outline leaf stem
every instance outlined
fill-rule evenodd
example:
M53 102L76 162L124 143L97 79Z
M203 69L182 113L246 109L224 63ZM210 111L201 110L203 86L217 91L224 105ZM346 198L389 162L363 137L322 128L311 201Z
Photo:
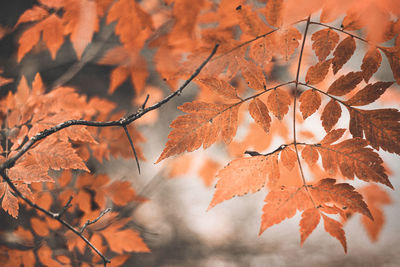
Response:
M297 96L301 66L302 58L304 50L305 44L307 38L307 34L310 23L311 16L308 16L308 17L303 37L298 63L296 74L295 87L293 105L293 142L296 154L297 160L303 183L303 186L307 192L310 199L314 206L315 207L317 207L308 189L305 177L300 158L299 153L297 146L296 133L296 112Z

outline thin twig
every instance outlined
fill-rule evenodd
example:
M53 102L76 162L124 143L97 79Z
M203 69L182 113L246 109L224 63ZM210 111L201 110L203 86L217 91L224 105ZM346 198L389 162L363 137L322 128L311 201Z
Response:
M69 208L71 207L71 202L73 198L72 194L69 199L65 205L64 206L60 213L57 214L57 217L60 218L63 216L63 215L68 209Z
M297 69L296 75L295 88L294 96L293 111L293 141L296 154L297 160L303 183L303 185L308 194L309 197L315 208L317 206L316 205L308 189L303 169L301 163L300 157L297 146L296 133L296 111L297 93L298 89L300 72L303 53L304 52L304 48L307 36L307 34L310 23L311 16L309 16L307 20L300 52Z
M123 128L129 141L131 147L137 164L138 170L139 175L141 171L140 170L140 166L136 151L132 140L130 134L126 125L122 125Z
M105 209L105 210L101 212L99 216L93 220L87 220L85 224L84 224L80 230L81 235L82 234L88 226L95 223L99 220L106 214L111 211L111 208L109 208Z

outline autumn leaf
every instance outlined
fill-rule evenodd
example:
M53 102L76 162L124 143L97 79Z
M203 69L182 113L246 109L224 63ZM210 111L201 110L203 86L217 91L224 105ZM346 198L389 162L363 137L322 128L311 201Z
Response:
M122 220L112 224L105 229L101 233L105 239L111 251L121 254L124 252L150 252L150 250L137 232L131 229L124 229L124 224L126 220Z
M43 41L47 46L53 59L54 59L58 50L61 46L64 41L62 21L59 17L54 14L47 17L30 28L24 32L21 36L18 41L19 45L17 56L17 60L20 61L40 40L41 37Z
M321 104L321 98L319 94L315 91L311 89L308 90L302 93L299 99L300 103L300 111L302 112L303 118L304 119L305 119L317 111Z
M325 107L323 111L321 116L322 124L326 132L329 132L338 121L341 116L341 108L337 101L331 99Z
M280 120L284 119L283 118L287 113L289 109L289 106L291 103L290 95L285 91L279 88L275 89L269 94L267 102L267 106L270 111Z
M361 82L362 78L362 73L360 72L351 72L349 73L341 76L336 80L332 83L328 89L327 93L337 96L341 96L346 94L350 92Z
M293 169L297 161L297 157L296 152L291 149L290 147L287 147L281 151L281 160L283 164L289 171Z
M267 134L269 131L271 120L267 106L260 100L256 98L250 103L249 108L249 112L252 117L256 123L262 127Z
M266 89L266 82L262 69L253 63L244 59L237 57L236 59L239 66L242 74L248 86L256 90L262 90Z
M363 216L361 219L361 221L367 232L370 239L374 242L378 240L379 235L382 231L385 220L385 216L382 207L383 205L387 205L393 203L388 193L377 185L372 184L361 188L359 192L363 195L374 219L374 221L372 221Z
M220 79L212 78L203 78L198 81L205 85L213 91L218 94L228 99L236 100L240 99L237 94L237 92L235 88L225 81Z
M311 40L313 41L312 48L315 52L320 62L324 61L326 58L336 46L339 40L339 36L337 33L330 29L323 29L316 32L312 34Z
M310 67L307 72L305 80L306 82L307 83L312 85L317 84L323 81L328 73L332 61L330 58L329 60L318 62L317 64Z
M346 183L336 183L336 179L326 178L321 180L316 184L311 187L310 192L314 200L318 203L323 204L330 203L335 204L344 209L360 213L366 216L373 221L373 218L369 210L367 205L364 201L362 195L357 192L354 187Z
M386 90L388 88L394 83L392 82L377 82L373 84L369 84L359 91L353 96L348 100L345 103L351 106L363 106L372 103L380 97Z
M293 217L296 213L297 210L303 210L311 207L311 202L303 188L286 187L282 187L282 189L278 191L273 191L269 192L265 199L266 203L263 208L263 213L261 219L261 224L259 234L260 235L268 228L275 224L278 224L284 220Z
M322 215L324 222L324 227L327 232L334 237L339 240L342 245L344 249L345 253L347 253L347 244L345 234L342 228L343 227L342 224L335 220L334 220L327 216L323 214Z
M190 103L186 103L179 107L180 110L189 114L181 116L172 122L170 126L174 128L168 136L168 141L162 153L156 162L157 163L166 158L187 151L193 151L197 149L202 145L205 149L216 142L219 135L227 145L230 143L236 133L239 105L213 104L195 101Z
M372 76L379 68L381 64L382 58L382 57L378 49L374 48L370 48L366 53L363 59L363 61L361 67L363 78L367 83Z
M326 141L321 141L321 145L314 147L317 149L321 156L324 169L334 174L339 168L343 176L349 179L354 179L355 174L360 179L368 182L371 181L381 183L393 188L393 187L389 180L385 170L382 165L383 161L376 152L374 152L371 148L367 147L368 143L363 139L357 138L345 140L336 144L329 144L333 141L337 140L336 136L328 142ZM325 139L329 139L326 136Z
M320 214L317 208L310 208L306 210L302 213L300 224L301 244L302 246L304 242L307 238L314 230L316 228L320 221Z
M266 182L268 176L269 166L268 158L264 156L255 156L253 157L237 159L231 162L223 169L218 172L217 177L219 177L214 195L209 205L208 210L223 201L230 199L235 196L241 196L248 193L253 193L261 189Z
M377 149L381 148L386 151L393 153L400 154L400 142L399 144L400 136L400 112L395 109L364 110L353 108L348 108L350 113L350 120L349 129L353 137L363 137L365 133L365 138L373 148Z
M303 149L302 152L302 157L307 163L311 168L317 161L319 157L319 155L316 149L311 146L306 145Z
M349 59L350 59L354 52L356 47L355 41L353 37L349 36L342 40L336 48L333 54L334 56L332 63L333 73L336 74Z

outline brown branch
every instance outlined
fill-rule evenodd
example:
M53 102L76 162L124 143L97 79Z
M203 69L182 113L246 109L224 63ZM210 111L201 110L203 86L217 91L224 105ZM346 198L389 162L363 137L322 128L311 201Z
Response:
M316 205L308 189L303 169L301 163L300 157L297 146L296 135L296 111L297 93L298 89L300 72L303 53L304 52L304 48L307 36L307 34L310 23L311 16L308 16L306 27L304 32L303 39L300 52L297 69L296 75L295 88L294 96L293 109L293 142L299 167L300 172L304 187L307 192L310 199L314 206L315 207L317 206Z

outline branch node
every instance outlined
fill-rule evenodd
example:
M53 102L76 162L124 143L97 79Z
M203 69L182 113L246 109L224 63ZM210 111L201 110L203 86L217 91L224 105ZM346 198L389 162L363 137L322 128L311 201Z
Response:
M86 228L90 225L95 223L101 219L104 215L111 211L111 208L107 208L106 210L102 211L98 217L93 220L87 220L85 224L82 227L79 232L81 234L83 233Z

